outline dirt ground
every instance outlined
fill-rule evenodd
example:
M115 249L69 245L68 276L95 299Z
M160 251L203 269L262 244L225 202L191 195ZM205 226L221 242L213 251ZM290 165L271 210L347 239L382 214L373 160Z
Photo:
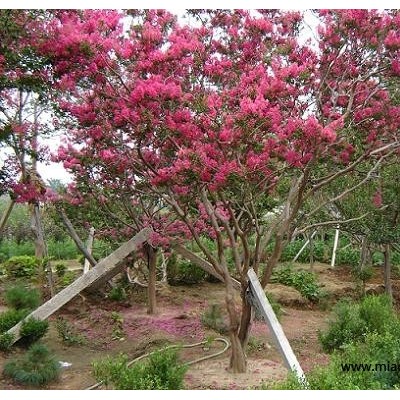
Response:
M158 314L151 316L147 314L144 288L135 289L128 300L121 304L103 298L84 297L78 296L50 318L50 329L44 340L60 361L71 363L69 367L63 368L60 380L45 389L84 389L95 383L92 373L91 363L108 355L115 355L123 352L132 359L155 349L174 344L192 344L220 336L217 332L205 328L201 322L201 316L211 304L223 304L224 296L224 285L217 283L204 283L193 286L173 286L161 287L157 292ZM248 389L260 387L261 383L284 379L287 373L280 356L271 340L271 336L265 323L261 321L255 321L252 327L248 355L248 372L244 374L233 374L227 371L229 363L229 350L220 356L191 365L185 377L185 388L190 389ZM328 362L328 356L323 353L318 342L318 331L325 327L329 314L329 309L323 311L318 307L302 299L296 291L283 285L271 284L267 288L283 306L282 326L305 373ZM355 295L355 283L346 268L329 269L327 265L315 264L314 269L331 302L345 296ZM56 327L56 321L61 316L77 332L86 338L84 345L67 345L60 339ZM224 347L223 343L215 342L209 344L181 350L182 361L191 361L219 351ZM28 389L14 384L0 376L0 389ZM6 357L0 352L0 371L7 359L17 356L22 350L17 348ZM378 276L374 282L367 287L371 290L379 290L381 280Z

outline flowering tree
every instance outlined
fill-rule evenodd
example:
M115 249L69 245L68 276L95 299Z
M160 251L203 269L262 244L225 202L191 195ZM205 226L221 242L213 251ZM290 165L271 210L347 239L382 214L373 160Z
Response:
M318 16L321 22L316 33L318 47L299 41L302 13L273 10L252 12L240 10L189 11L190 18L201 22L200 26L180 25L169 12L150 10L126 14L109 11L64 12L52 27L51 39L41 43L40 51L52 60L57 87L64 92L59 104L74 119L70 129L70 143L59 149L58 157L76 177L78 196L94 195L105 203L119 194L125 205L132 201L142 206L141 224L153 226L152 246L167 246L190 240L195 242L208 264L224 280L232 346L231 371L242 372L246 369L245 349L252 319L251 308L247 301L247 271L253 267L265 287L285 245L295 229L328 204L343 197L365 183L386 157L399 150L399 108L388 95L386 81L398 79L400 39L398 32L400 18L398 12L356 11L321 11ZM372 164L369 172L333 198L323 198L312 211L304 212L303 205L337 179L350 173L367 160ZM241 287L239 304L231 279L233 275L239 279ZM205 238L215 241L215 249L206 245ZM158 204L151 212L145 212L150 204ZM274 218L265 218L267 211L273 211ZM265 251L272 242L272 252Z

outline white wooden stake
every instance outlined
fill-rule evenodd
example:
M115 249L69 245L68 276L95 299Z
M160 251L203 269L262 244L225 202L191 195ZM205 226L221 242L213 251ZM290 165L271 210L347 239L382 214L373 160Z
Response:
M95 230L94 227L91 227L89 231L89 234L86 248L89 254L92 254L93 241L94 237ZM84 274L85 274L89 271L90 267L90 263L88 259L85 258L84 262L83 273Z
M270 331L283 358L285 365L288 369L296 374L298 380L303 386L308 387L307 381L303 371L279 322L263 290L256 274L253 269L249 269L247 275L249 279L249 287L254 300L256 301L258 308L268 326Z
M331 267L334 267L335 265L336 253L338 244L339 234L339 224L336 228L335 233L334 243L331 262Z

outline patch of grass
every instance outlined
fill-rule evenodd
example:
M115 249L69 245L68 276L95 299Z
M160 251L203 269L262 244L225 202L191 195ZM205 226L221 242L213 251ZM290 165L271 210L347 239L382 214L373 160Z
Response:
M65 344L70 345L83 345L87 343L87 341L85 337L77 332L76 331L71 324L68 323L68 321L61 317L58 317L56 323L56 328L59 336Z
M117 390L174 390L183 389L183 381L187 368L179 362L178 354L175 349L158 350L152 354L146 359L136 363L129 367L127 365L127 356L121 355L116 358L108 358L93 363L93 372L96 380L101 381Z
M3 374L18 383L24 385L40 387L58 379L60 372L60 367L58 362L50 352L47 347L41 344L34 344L27 352L25 355L18 359L7 362L3 370Z
M120 313L113 311L110 315L113 324L112 337L113 340L119 340L123 338L125 336L123 326L123 321L124 323L123 317Z

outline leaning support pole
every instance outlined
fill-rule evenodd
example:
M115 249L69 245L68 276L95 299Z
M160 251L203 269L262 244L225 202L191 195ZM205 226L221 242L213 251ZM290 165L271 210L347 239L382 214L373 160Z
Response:
M13 344L20 338L20 329L24 320L31 318L41 320L45 320L83 290L89 287L108 273L119 266L122 261L142 244L148 240L151 232L151 228L145 228L127 242L125 243L107 257L101 261L87 273L81 276L70 285L64 289L34 311L7 332L13 335Z
M253 269L249 269L247 275L249 279L250 300L252 301L263 317L274 339L284 361L285 365L288 369L296 374L298 380L303 386L308 387L307 381L303 371L278 320L263 290L256 274Z
M314 231L311 236L305 243L296 255L292 261L292 262L296 262L298 258L302 253L307 246L313 238L316 235L317 231Z
M7 207L4 211L1 217L0 224L0 235L1 235L6 225L8 219L14 206L15 202L14 200L10 200L10 201Z
M87 250L84 244L77 234L71 222L66 214L64 209L59 207L58 211L59 211L62 218L64 224L75 243L78 248L89 262L93 268L96 264L97 264L97 262L93 257Z

